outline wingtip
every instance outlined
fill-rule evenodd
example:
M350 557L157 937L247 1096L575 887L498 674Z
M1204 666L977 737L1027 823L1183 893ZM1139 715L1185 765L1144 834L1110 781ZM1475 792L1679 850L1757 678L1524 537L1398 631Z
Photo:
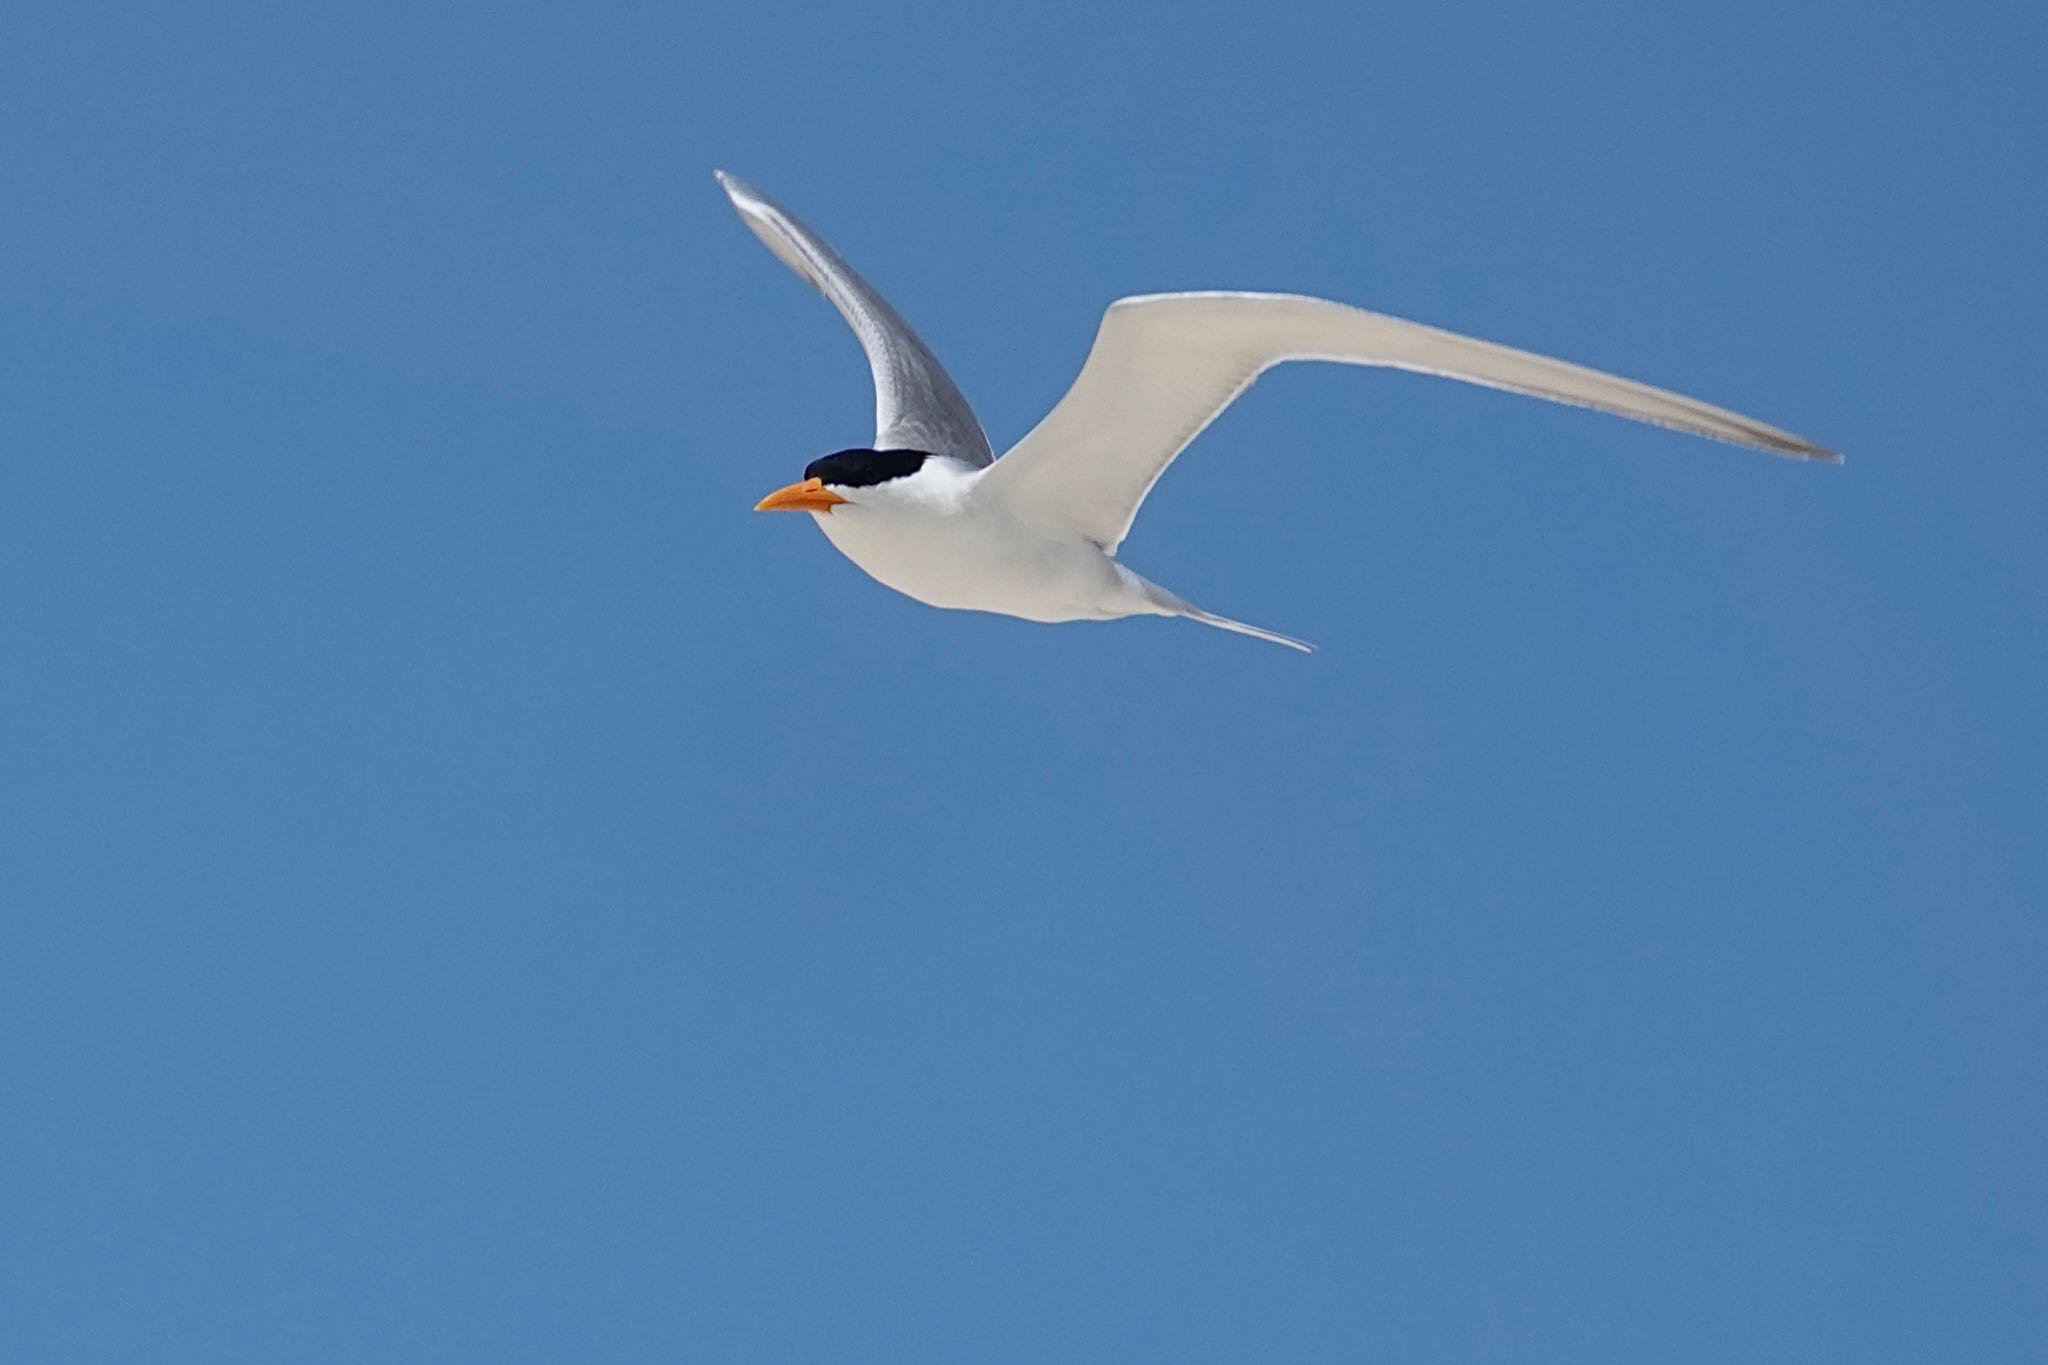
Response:
M1803 461L1839 465L1845 463L1844 456L1836 451L1787 433L1775 433L1777 439L1766 442L1755 442L1756 446L1768 452Z

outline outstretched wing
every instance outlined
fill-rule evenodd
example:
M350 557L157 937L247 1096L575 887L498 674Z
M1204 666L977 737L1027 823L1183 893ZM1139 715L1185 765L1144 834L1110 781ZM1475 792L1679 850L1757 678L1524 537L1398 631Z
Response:
M1291 295L1211 292L1137 296L1110 306L1080 375L1054 409L985 476L984 489L1076 529L1112 551L1123 539L1144 497L1176 455L1265 370L1283 361L1308 360L1386 367L1429 374L1598 410L1786 456L1834 461L1840 457L1790 433L1683 396L1583 367L1328 301Z
M739 179L720 171L716 176L745 223L780 260L819 291L836 307L858 338L868 358L876 392L876 448L917 450L952 456L979 467L991 463L994 454L970 406L928 348L880 294L798 219Z

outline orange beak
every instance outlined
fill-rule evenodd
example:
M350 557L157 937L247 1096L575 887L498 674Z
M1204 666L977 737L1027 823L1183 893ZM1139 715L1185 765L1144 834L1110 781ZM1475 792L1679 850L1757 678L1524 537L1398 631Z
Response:
M825 489L820 478L811 478L772 492L754 507L757 512L780 511L802 511L829 513L833 507L849 500Z

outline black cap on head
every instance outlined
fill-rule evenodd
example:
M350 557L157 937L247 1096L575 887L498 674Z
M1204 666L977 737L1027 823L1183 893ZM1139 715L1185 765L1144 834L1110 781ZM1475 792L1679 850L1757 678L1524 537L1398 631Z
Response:
M928 457L927 451L848 449L811 461L804 471L806 479L817 478L827 485L846 487L864 487L878 485L916 472Z

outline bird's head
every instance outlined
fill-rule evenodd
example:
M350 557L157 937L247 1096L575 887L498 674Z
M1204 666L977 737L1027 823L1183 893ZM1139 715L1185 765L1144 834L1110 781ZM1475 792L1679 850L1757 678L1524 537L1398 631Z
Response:
M803 511L829 515L838 506L876 500L877 491L917 473L929 457L925 452L905 450L848 449L814 460L805 468L803 480L774 491L756 505L755 511Z

